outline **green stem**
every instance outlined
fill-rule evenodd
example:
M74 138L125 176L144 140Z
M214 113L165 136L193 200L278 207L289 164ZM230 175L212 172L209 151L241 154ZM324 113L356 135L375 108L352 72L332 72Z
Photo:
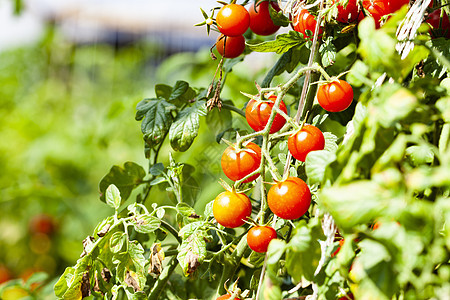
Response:
M168 265L163 269L163 270L158 279L151 290L147 299L152 300L158 300L164 288L171 275L175 269L177 265L177 260L175 256L169 261Z
M236 107L232 105L226 104L222 104L222 108L232 111L240 115L245 118L246 117L244 112L240 109L239 109Z
M244 235L239 242L236 247L234 251L230 256L225 258L224 267L222 273L216 293L216 297L220 296L226 292L224 285L227 281L233 277L237 269L246 249L247 249L247 244L246 235Z
M163 220L161 220L161 227L162 227L172 234L175 237L179 244L181 244L182 243L182 239L179 237L178 232L172 225L167 222Z

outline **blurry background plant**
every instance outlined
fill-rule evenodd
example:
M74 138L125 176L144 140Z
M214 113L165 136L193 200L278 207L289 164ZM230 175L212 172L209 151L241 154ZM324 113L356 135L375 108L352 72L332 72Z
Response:
M98 183L113 165L119 165L128 160L144 164L139 124L134 118L136 104L143 98L154 96L154 82L172 84L181 78L199 86L208 86L216 65L207 53L217 37L214 32L209 39L202 28L188 27L201 18L199 7L177 1L170 5L145 1L136 1L125 10L119 0L95 4L79 1L17 1L0 1L0 22L3 28L0 38L0 216L0 282L15 278L28 279L33 272L44 271L52 277L62 274L65 267L75 261L83 249L81 241L92 231L96 223L110 213L108 207L98 200ZM200 134L189 153L177 153L174 158L198 166L192 182L203 182L202 189L198 188L200 201L195 205L203 206L220 186L206 183L216 181L220 174L220 146L215 140L216 131L211 134ZM236 67L227 79L235 89L225 88L222 97L234 99L237 106L243 107L246 100L238 91L246 89L258 75L248 76L248 69ZM167 161L170 145L163 145L162 161ZM152 193L157 202L166 201L155 188ZM13 298L24 293L16 290L2 296ZM254 69L263 74L267 70L260 65ZM271 57L266 55L264 64L271 65ZM46 277L38 276L29 282L41 281ZM201 126L200 132L210 130L207 126ZM229 128L234 124L228 123L219 128ZM190 158L190 153L202 154ZM183 20L177 17L183 12ZM53 294L50 284L49 296Z

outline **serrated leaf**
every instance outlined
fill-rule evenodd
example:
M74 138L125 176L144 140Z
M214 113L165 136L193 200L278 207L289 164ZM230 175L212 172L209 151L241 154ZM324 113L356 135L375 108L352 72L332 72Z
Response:
M128 252L124 253L116 254L114 257L114 261L117 265L116 269L117 279L121 282L132 288L136 291L143 290L146 281L146 277L147 273L145 269L146 260L144 256L144 250L141 245L135 241L133 241L128 243Z
M163 84L158 84L156 85L155 86L155 93L158 98L163 98L166 100L168 100L169 99L173 89L171 86Z
M206 108L205 101L198 101L192 106L184 109L180 111L176 119L170 127L169 136L171 147L176 151L184 152L189 148L198 134L199 124L199 118L206 115Z
M127 235L123 232L116 232L111 236L110 241L110 249L112 253L117 253L121 251L124 245L127 240Z
M160 219L159 218L147 215L141 215L137 216L133 224L136 231L140 233L147 234L153 232L158 229L161 223Z
M184 239L182 243L178 248L178 252L177 259L179 262L185 276L188 276L194 272L203 261L206 256L206 243L204 237L206 236L202 230L198 230L193 234Z
M144 139L150 148L153 148L159 144L162 143L172 123L173 119L171 112L177 108L175 106L164 99L160 98L158 99L145 99L138 103L136 108L137 110L135 119L138 121L142 120L141 129Z
M247 47L251 50L257 52L274 52L278 54L282 54L288 52L292 48L300 45L305 42L299 33L294 31L290 31L289 33L285 34L281 34L277 35L276 40L272 41L268 41L257 44L247 44Z
M113 184L110 184L106 191L106 203L110 206L116 210L120 207L121 203L121 198L119 189Z
M113 183L119 190L121 198L120 206L129 197L133 189L142 183L144 178L146 174L145 170L139 165L133 162L126 162L123 168L119 166L113 166L110 170L108 174L104 176L99 185L100 193L100 200L106 203L106 189Z

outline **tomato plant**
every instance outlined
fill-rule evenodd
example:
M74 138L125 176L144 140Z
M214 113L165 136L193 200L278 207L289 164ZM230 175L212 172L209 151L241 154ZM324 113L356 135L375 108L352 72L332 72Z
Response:
M234 181L240 180L254 171L258 169L261 159L261 150L259 146L251 142L246 144L243 148L239 149L234 145L227 147L224 152L221 159L221 163L222 169L226 176L230 179ZM245 182L250 182L254 180L259 177L259 174L255 174L244 181Z
M306 156L312 151L323 150L325 146L325 139L323 133L316 127L312 125L304 125L301 130L289 137L288 142L288 148L290 152L294 158L303 162L306 160Z
M348 108L351 104L354 96L352 87L345 80L339 80L324 84L318 87L317 99L321 107L326 110L332 112L339 112L344 110Z
M245 39L242 35L236 36L226 36L222 35L218 37L216 44L217 51L218 51L220 55L226 58L235 58L239 56L244 52L245 48Z
M39 233L47 235L50 235L55 232L56 226L55 222L52 217L46 214L41 214L37 215L34 215L29 224L30 232L34 234Z
M265 36L274 34L281 27L276 25L275 25L270 15L269 8L269 3L275 11L281 11L277 3L272 1L265 1L257 3L256 1L251 4L248 10L250 18L250 23L249 28L256 34Z
M245 113L246 119L251 128L256 131L260 131L265 128L269 120L274 104L275 104L276 96L270 96L268 100L262 101L251 99L248 103L246 107ZM279 114L276 114L270 129L269 133L274 133L278 131L283 127L286 122L285 118ZM287 114L287 108L284 102L282 100L279 106L280 110Z
M399 299L413 295L421 299L445 297L448 283L448 229L445 222L450 217L448 168L450 140L448 57L449 41L442 38L433 40L417 26L426 18L422 13L405 22L405 10L398 11L380 28L376 30L372 18L366 18L357 23L352 12L358 2L349 2L344 15L334 1L307 1L291 3L275 16L276 23L296 30L280 33L275 38L244 34L247 49L238 60L208 60L207 51L190 57L189 63L177 56L168 63L170 74L178 74L187 80L155 85L154 98L145 98L137 104L135 119L140 122L147 165L130 162L112 168L100 182L100 198L112 211L84 241L82 254L74 266L68 268L53 287L58 298L99 296L106 298L189 299L245 298L256 299L295 299L299 298L336 299L353 295L357 299ZM203 11L207 33L216 22L220 32L237 25L241 36L247 25L231 21L247 17L240 15L224 20L224 5L220 11L212 6L210 15ZM389 1L363 1L365 11L378 21L389 13ZM411 2L411 10L425 12L423 1ZM253 51L269 57L255 62L248 59ZM310 34L319 23L324 31L314 38ZM234 282L230 293L225 286L228 281ZM384 225L372 231L374 222ZM226 190L220 194L218 180ZM223 180L225 176L231 180L230 186Z
M221 33L227 36L238 36L244 34L247 30L250 24L250 17L248 12L242 5L234 4L229 4L223 6L218 12L216 17L217 27Z
M231 191L225 191L218 195L215 199L213 205L213 211L214 217L218 223L228 228L233 228L237 227L242 226L251 214L252 210L251 203L249 199L246 195L242 193L238 193Z
M292 24L294 30L303 34L304 38L306 39L310 39L313 37L315 30L317 22L315 16L311 14L308 10L304 9L301 10L301 11L294 15L293 19ZM319 35L321 35L323 31L321 27L319 29Z
M261 253L267 252L267 249L271 240L278 238L276 232L272 227L268 226L255 226L250 229L247 234L247 241L248 245L253 251Z
M230 294L227 294L220 296L217 298L215 299L218 300L223 300L230 299L231 297L231 295ZM234 300L240 300L239 298L235 297Z
M311 203L311 195L310 190L306 183L302 179L295 177L290 177L285 180L277 183L270 188L267 198L268 205L271 211L280 218L291 220L298 219L306 213Z

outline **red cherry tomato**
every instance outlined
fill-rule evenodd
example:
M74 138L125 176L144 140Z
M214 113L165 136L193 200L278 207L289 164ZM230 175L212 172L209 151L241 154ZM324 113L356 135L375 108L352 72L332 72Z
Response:
M247 237L247 241L248 245L252 250L256 252L261 253L267 252L268 246L271 240L278 238L276 232L272 227L268 226L256 226L251 228L248 232Z
M256 131L262 131L266 126L268 121L277 97L272 94L267 101L263 101L259 102L253 99L249 101L246 107L246 119L251 128ZM274 133L278 131L283 127L286 122L285 118L278 114L275 117L269 132L270 134ZM279 106L280 110L287 114L287 108L284 102L282 100Z
M387 0L363 0L363 6L375 20L376 28L380 28L380 21L383 16L388 14L390 13L389 4Z
M245 48L245 38L241 35L231 37L222 35L218 37L216 44L216 48L220 55L226 58L235 58L239 56L244 52Z
M305 125L302 129L293 135L289 137L288 142L288 148L293 157L298 160L305 162L307 155L312 151L323 150L325 145L325 141L323 133L316 127L312 125Z
M222 170L228 178L234 181L237 181L243 178L247 175L254 171L259 167L261 160L261 148L254 143L250 142L241 149L236 149L233 145L226 148L222 156L221 161ZM259 177L260 174L255 174L249 178L244 181L245 184L252 181Z
M395 12L404 6L409 4L409 0L390 0L389 3L389 7L390 13L394 13Z
M250 199L245 194L227 191L226 191L219 194L215 199L213 203L213 214L218 223L228 228L235 228L243 225L248 218L251 214L252 210Z
M223 6L219 11L216 17L216 20L219 31L223 34L227 36L236 36L244 34L247 30L249 26L250 22L250 17L248 12L242 5L234 4L229 4Z
M429 14L429 18L425 21L433 28L430 32L432 38L445 37L449 39L450 39L450 23L448 15L444 12L442 20L441 19L441 9L438 9Z
M270 188L267 199L270 210L279 217L284 219L291 220L299 218L306 213L311 203L311 194L308 186L302 179L295 177L290 177L284 181L279 182Z
M40 233L41 234L49 235L53 234L56 228L55 222L53 218L50 216L46 214L40 214L33 216L33 217L30 222L29 226L30 230L31 233L36 234Z
M294 30L298 32L302 33L306 40L307 39L312 39L313 35L310 34L305 31L310 30L314 35L316 25L317 23L315 16L309 13L306 9L303 9L295 15L294 16L294 20L292 24ZM321 27L319 30L319 36L322 32L322 28Z
M338 79L340 80L335 81L319 86L317 94L317 98L320 106L324 109L330 112L339 112L344 110L348 108L351 104L354 96L352 87L345 81Z
M357 1L358 0L349 0L348 4L344 7L343 5L338 5L338 15L336 19L338 22L345 23L349 23L354 22L360 19L360 18L363 14L362 10L359 5ZM337 1L339 0L334 0L334 4Z
M274 24L271 18L269 9L269 1L259 2L257 6L255 1L250 7L248 11L250 16L250 29L256 34L265 36L273 34L281 27ZM276 11L280 11L279 5L275 2L270 2L272 6Z
M223 300L230 299L231 297L231 295L230 294L227 294L220 296L217 298L215 299L218 300ZM234 300L240 300L239 298L235 297Z

